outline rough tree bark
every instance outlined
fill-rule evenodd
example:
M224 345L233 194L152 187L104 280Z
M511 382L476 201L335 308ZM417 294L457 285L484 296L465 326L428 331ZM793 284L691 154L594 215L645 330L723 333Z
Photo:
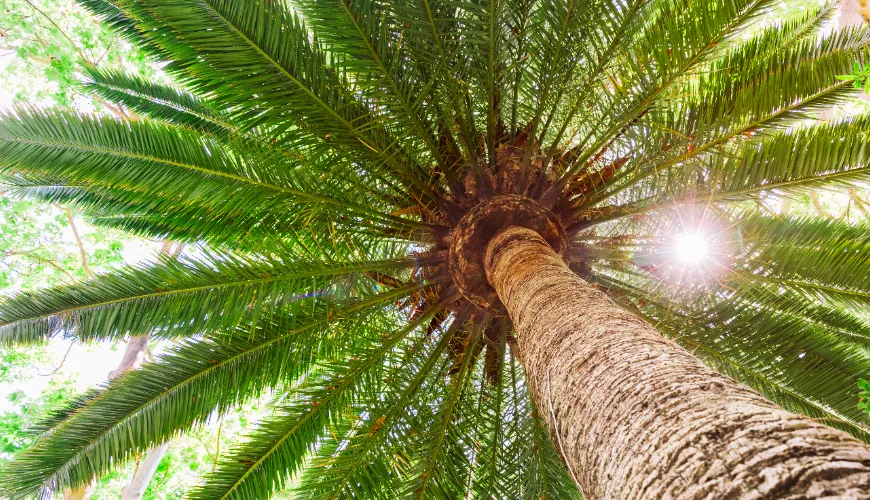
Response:
M505 305L517 331L517 355L525 369L534 401L546 419L556 445L576 482L588 499L716 498L870 498L870 448L847 434L776 407L754 391L715 372L645 322L610 301L604 294L574 274L535 231L513 226L495 236L488 244L484 261L487 277Z

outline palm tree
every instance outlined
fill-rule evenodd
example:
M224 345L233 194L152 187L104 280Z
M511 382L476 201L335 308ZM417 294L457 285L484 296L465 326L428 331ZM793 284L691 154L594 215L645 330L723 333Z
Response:
M0 336L5 343L39 342L56 335L87 341L146 334L174 342L158 360L87 393L34 431L42 437L1 473L0 489L15 497L84 484L135 455L272 389L275 411L189 495L201 499L255 499L289 488L301 496L372 498L573 498L616 498L863 495L870 480L870 423L857 407L857 378L870 372L870 324L862 313L870 302L870 225L773 213L765 203L824 188L861 188L870 177L870 117L854 116L823 122L813 116L854 96L851 82L835 79L868 59L869 32L859 28L826 32L833 5L766 29L757 22L776 2L762 0L478 1L468 0L81 0L128 40L162 60L180 87L161 86L124 74L92 70L86 87L131 115L128 121L66 111L20 108L0 121L2 178L20 194L76 206L96 224L200 246L195 256L132 267L78 284L12 298L0 306ZM709 248L713 253L674 260L675 241Z

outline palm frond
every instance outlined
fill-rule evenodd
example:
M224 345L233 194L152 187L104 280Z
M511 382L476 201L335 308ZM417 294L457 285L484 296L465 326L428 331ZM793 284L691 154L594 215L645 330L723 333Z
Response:
M406 384L386 384L389 392L365 408L365 418L349 432L347 436L328 445L321 446L314 460L318 467L308 469L301 479L300 493L308 496L333 499L352 495L367 498L375 498L388 494L390 484L394 489L405 475L401 463L408 461L402 456L407 454L405 442L412 438L414 415L418 406L429 405L429 394L440 382L438 374L444 372L449 359L443 355L458 330L464 327L465 320L457 318L433 347L417 346L423 355L410 357L396 372L388 375L388 381L397 382L413 374Z
M308 261L285 263L276 260L216 254L196 258L165 258L152 265L135 266L102 275L83 283L31 293L23 293L0 304L0 343L18 343L45 340L56 334L83 340L122 338L127 335L149 335L153 337L177 337L232 328L253 311L270 310L298 301L307 302L319 297L341 298L342 278L377 270L396 270L414 265L408 260L383 261L350 265Z
M0 153L3 157L0 173L7 176L16 174L29 179L48 178L74 184L79 183L107 188L136 186L144 197L156 192L166 198L188 199L225 209L243 204L266 206L288 212L298 207L307 209L309 218L322 210L374 218L397 227L414 227L420 224L401 218L383 214L343 197L360 195L349 190L339 197L340 189L333 189L328 196L310 180L304 183L288 169L261 159L259 154L238 144L231 148L192 131L143 120L127 123L105 118L84 117L67 112L20 109L15 116L5 116L0 125Z
M438 407L428 433L423 438L419 450L420 457L417 466L419 472L416 479L407 486L407 495L419 498L449 498L463 495L465 488L464 474L468 474L470 464L467 456L461 448L459 435L468 431L468 427L460 425L458 421L463 418L457 410L462 406L461 401L470 387L469 381L474 371L472 363L475 359L475 350L471 347L477 344L482 333L482 325L475 323L463 356L458 360L458 370L452 377L449 385Z
M44 485L53 488L85 484L96 474L106 473L135 452L144 450L198 424L205 422L216 409L220 413L259 394L265 389L306 376L312 364L333 358L357 343L356 333L369 332L369 339L396 325L395 313L385 312L383 305L408 293L408 287L372 295L342 307L332 309L322 306L312 314L310 305L287 316L274 316L240 326L230 335L208 336L201 340L185 341L142 369L126 373L113 381L102 391L71 412L40 440L3 471L3 492L14 496L32 494Z
M206 485L190 494L192 499L244 499L264 496L285 487L285 478L293 475L301 464L307 452L315 446L323 426L343 419L342 413L352 412L356 401L365 394L376 393L383 371L388 364L384 357L401 356L401 352L394 352L421 325L430 319L439 309L433 309L384 338L375 330L365 343L357 338L351 346L347 346L338 358L324 363L317 369L323 371L322 375L312 374L295 396L293 404L279 410L279 414L261 424L238 452L232 453L219 463L217 470L206 477Z
M264 127L273 132L274 140L286 147L314 143L325 138L352 152L352 158L366 158L370 169L385 169L409 182L419 181L396 156L400 152L396 140L388 136L379 118L357 99L348 80L331 67L331 56L323 50L318 39L310 39L310 32L296 13L278 1L253 4L216 0L180 3L166 0L156 0L124 5L125 19L116 24L135 29L173 63L167 70L186 83L186 87L200 95L208 95L217 102L244 128Z
M762 281L793 293L803 294L814 303L828 304L838 309L847 308L862 310L870 303L870 277L864 272L870 253L870 226L865 223L850 225L839 221L800 217L788 217L752 216L741 222L735 229L745 233L744 259L736 260L733 266L737 281ZM851 327L857 335L863 330Z
M153 83L144 79L115 70L101 70L94 68L89 68L84 88L113 103L120 104L123 108L156 120L160 120L221 136L239 135L241 131L239 126L232 123L232 118L212 107L207 102L182 89Z

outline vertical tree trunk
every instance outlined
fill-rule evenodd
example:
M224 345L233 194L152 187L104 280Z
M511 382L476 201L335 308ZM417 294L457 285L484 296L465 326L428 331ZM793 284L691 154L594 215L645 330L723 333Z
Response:
M138 368L143 362L148 343L148 336L145 335L131 337L128 341L122 359L117 367L108 373L108 379L111 380L119 376L128 370ZM76 489L65 488L63 498L65 500L87 500L91 498L96 484L96 477L91 482Z
M168 443L164 443L148 450L145 455L145 459L140 462L130 483L121 490L123 500L140 500L143 495L168 447ZM117 369L110 372L109 379L115 378L128 370L140 367L144 360L148 343L148 335L133 336L128 340L128 344L121 362Z
M837 21L837 28L840 29L851 26L859 26L870 22L870 6L866 0L839 0L838 4Z
M488 278L507 309L517 331L517 355L525 369L534 401L547 421L556 446L587 498L640 499L671 498L870 498L870 448L847 434L776 407L751 389L713 371L643 321L611 302L606 295L573 274L537 233L513 226L493 238L486 249L485 265Z
M160 462L168 449L170 443L166 442L151 448L145 453L145 459L140 462L129 484L121 489L122 500L140 500L143 496L155 473ZM168 240L164 240L160 250L160 254L176 257L181 253L185 245L184 243L174 243ZM138 352L136 367L140 366L144 358L148 341L148 336L139 336L131 338L128 344L128 351L134 340L144 343ZM113 378L111 373L109 378Z
M146 457L139 465L133 478L129 484L122 488L121 492L122 496L122 500L140 500L143 496L155 473L159 464L163 457L169 445L168 442L152 448L148 451Z
M122 500L140 500L144 494L160 462L167 451L168 443L163 443L147 451L145 460L141 462L129 484L122 488ZM107 374L110 381L128 370L140 368L145 358L149 340L147 335L138 335L129 339L121 361L116 369ZM96 484L96 477L90 483L74 490L68 488L64 490L63 500L87 500L91 498ZM164 240L159 253L176 257L183 251L185 244ZM82 252L82 261L85 266L87 261L70 212L67 208L67 213ZM89 275L94 277L89 268L85 267Z
M126 348L121 361L116 369L109 372L108 379L111 380L116 378L128 370L139 368L143 362L145 357L148 344L148 335L133 336L129 338Z

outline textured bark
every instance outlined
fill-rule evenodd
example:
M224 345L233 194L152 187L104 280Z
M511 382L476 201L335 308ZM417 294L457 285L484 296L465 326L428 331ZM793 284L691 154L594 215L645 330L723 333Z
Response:
M488 279L505 305L517 331L516 355L525 369L535 403L548 422L556 447L587 498L623 499L684 498L870 498L870 448L847 434L778 408L756 392L712 370L643 321L611 302L606 295L576 276L535 232L515 226L492 238L484 260Z

